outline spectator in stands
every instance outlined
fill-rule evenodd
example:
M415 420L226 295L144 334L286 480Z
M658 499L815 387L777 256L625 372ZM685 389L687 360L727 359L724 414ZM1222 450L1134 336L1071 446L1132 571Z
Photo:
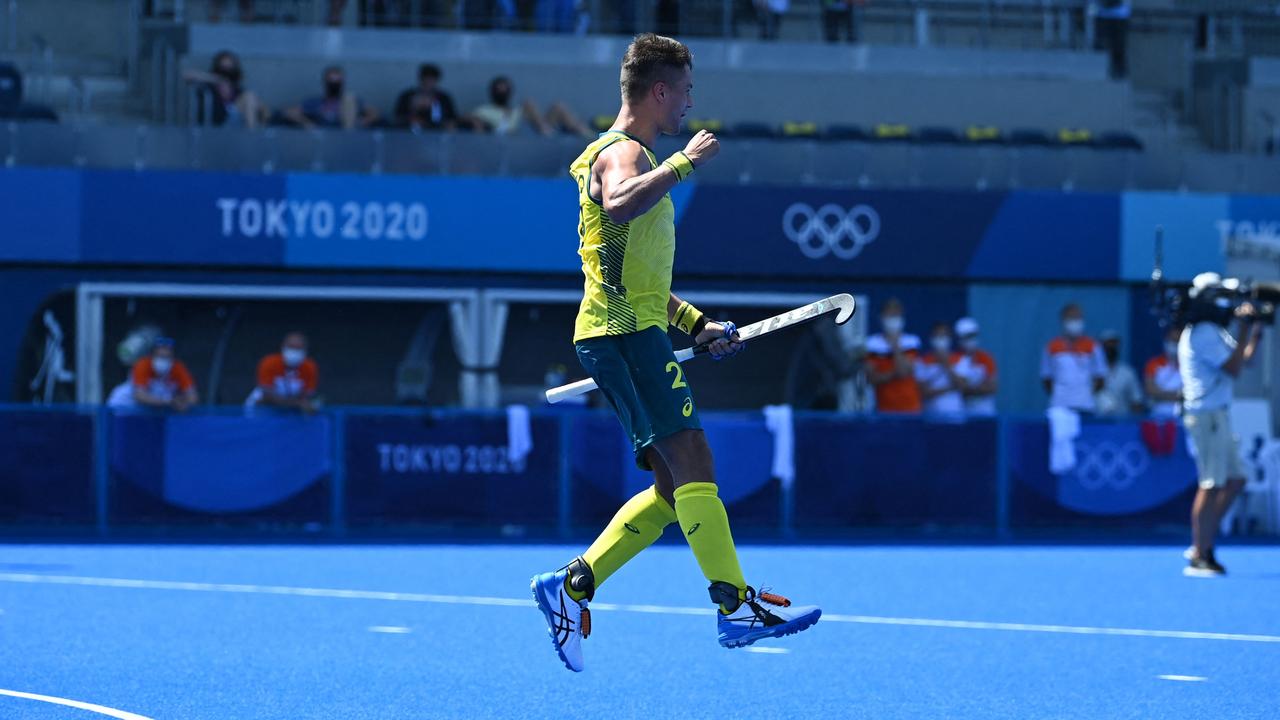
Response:
M962 390L965 400L965 410L967 415L977 417L993 417L996 413L995 395L997 391L997 374L996 365L991 355L980 348L978 343L979 325L973 318L967 317L956 321L955 333L959 340L961 356L956 365L956 372L963 380Z
M224 50L214 56L209 73L189 70L184 74L187 81L206 85L208 92L202 102L207 104L210 122L216 126L228 125L246 127L252 129L265 124L269 114L268 110L254 93L242 87L243 73L239 59L234 53Z
M238 0L239 12L239 22L244 23L251 23L254 17L253 6L253 0ZM227 0L210 0L209 7L209 22L216 23L220 22Z
M822 0L822 20L825 40L829 43L839 43L841 32L845 35L846 42L855 43L858 39L858 31L855 15L855 0Z
M1050 406L1063 408L1086 413L1093 413L1096 408L1094 394L1102 389L1107 375L1107 365L1099 344L1084 334L1085 324L1083 311L1078 304L1068 303L1060 312L1063 334L1052 339L1042 353L1041 373L1044 389L1050 397Z
M1121 79L1127 76L1127 43L1128 25L1132 10L1131 0L1101 0L1096 9L1096 22L1095 49L1106 49L1109 53L1109 74L1114 79Z
M1146 392L1152 403L1151 412L1153 417L1164 419L1174 419L1179 415L1183 387L1178 356L1178 343L1181 333L1181 327L1171 326L1164 337L1162 354L1152 358L1146 363L1144 374Z
M922 407L920 394L915 375L915 363L920 353L920 341L918 337L904 332L905 325L903 307L900 301L895 298L886 301L881 313L882 333L872 335L866 342L868 373L868 380L875 389L877 412L895 414L920 414Z
M1112 330L1106 330L1100 336L1103 352L1107 367L1103 388L1096 395L1095 401L1098 415L1115 417L1142 413L1145 409L1141 387L1136 373L1132 367L1121 359L1119 334Z
M489 102L476 108L472 113L472 120L478 128L500 135L516 134L526 123L543 136L549 136L557 129L575 134L587 139L595 138L595 134L561 102L553 102L545 115L541 114L533 100L525 99L519 103L513 99L514 87L510 79L504 76L497 76L491 82L489 88Z
M134 364L131 375L132 385L132 399L134 405L159 409L170 409L183 413L199 400L193 379L185 364L175 357L174 343L173 339L161 337L154 341L151 354L140 359Z
M955 370L961 356L952 350L951 330L946 322L935 324L930 335L930 349L917 360L915 374L926 415L936 417L961 417L964 413L964 401L962 391L964 380Z
M756 9L760 24L760 39L765 40L777 40L780 32L780 25L784 14L788 11L790 0L756 0Z
M260 361L257 371L257 386L246 399L246 406L251 407L263 405L279 409L296 410L306 413L312 412L317 408L318 366L307 354L307 341L303 333L294 331L284 337L280 352L267 355Z
M418 72L418 86L408 89L401 93L396 102L394 114L396 124L416 131L427 130L454 130L458 124L458 118L452 97L438 87L443 74L440 68L433 64L426 63L421 65Z
M295 123L307 128L314 127L352 129L357 127L368 128L378 122L379 114L375 108L365 105L355 94L345 91L345 73L340 66L328 66L322 73L323 95L305 99L301 105L287 110L285 115Z

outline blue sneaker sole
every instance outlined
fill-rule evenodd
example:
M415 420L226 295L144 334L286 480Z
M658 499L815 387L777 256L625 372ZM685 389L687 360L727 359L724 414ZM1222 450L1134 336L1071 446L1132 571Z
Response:
M782 637L792 635L807 629L815 624L822 615L820 608L813 613L780 625L754 632L750 632L732 639L719 638L720 645L727 648L738 648L748 646L761 639Z
M554 631L554 620L551 608L544 602L542 594L539 590L538 583L539 576L534 576L531 580L530 589L538 609L542 612L550 641L564 667L570 671L579 672L572 667L560 646Z

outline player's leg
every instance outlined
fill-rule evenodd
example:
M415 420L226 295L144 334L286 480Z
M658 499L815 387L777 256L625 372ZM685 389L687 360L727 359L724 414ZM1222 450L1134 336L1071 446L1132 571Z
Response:
M669 501L662 498L653 486L626 502L585 554L558 570L535 575L531 582L532 592L548 626L557 653L568 669L580 672L584 667L581 643L590 633L589 603L594 597L596 587L634 556L657 539L666 525L676 520ZM638 465L650 470L646 460L657 455L651 448L653 431L639 402L621 347L623 340L614 336L581 341L575 346L580 362L612 406L633 443ZM664 464L661 470L663 484L670 485L669 474Z
M675 514L683 533L708 583L711 600L721 608L718 618L721 644L730 647L745 646L761 638L791 634L813 625L822 613L817 607L789 608L790 602L780 596L763 593L757 598L755 591L746 584L735 547L727 513L718 494L711 451L701 426L688 383L674 357L667 334L656 328L632 336L624 347L636 390L654 432L654 446L672 475ZM775 605L766 610L760 601Z
M593 599L595 591L615 572L661 536L665 528L677 519L669 490L665 498L659 488L672 486L670 473L652 446L640 449L655 474L655 484L641 491L626 502L617 512L603 531L580 558L586 567L577 569L571 564L567 584L568 594L576 600Z
M1193 535L1196 550L1184 571L1187 576L1210 577L1221 575L1225 572L1213 556L1220 518L1218 508L1224 506L1222 498L1230 484L1227 477L1238 474L1231 471L1238 467L1238 461L1232 462L1231 455L1236 449L1231 437L1229 424L1225 411L1187 415L1184 421L1196 450L1196 461L1199 478L1199 488L1192 509Z

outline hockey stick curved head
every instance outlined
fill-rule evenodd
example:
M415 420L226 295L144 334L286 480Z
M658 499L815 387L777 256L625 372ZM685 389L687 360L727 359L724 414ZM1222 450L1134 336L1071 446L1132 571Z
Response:
M838 326L847 322L854 314L856 307L855 299L849 294L846 293L830 297L832 303L838 310L835 322Z

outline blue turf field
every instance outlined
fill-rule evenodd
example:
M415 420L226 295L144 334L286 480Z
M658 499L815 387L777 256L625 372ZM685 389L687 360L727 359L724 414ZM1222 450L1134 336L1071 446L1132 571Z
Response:
M726 651L717 645L703 580L687 548L671 544L652 548L610 580L598 594L585 674L570 674L557 661L527 592L530 574L565 562L578 548L486 546L357 547L0 546L0 689L67 698L156 718L598 718L775 717L932 718L1272 718L1280 716L1280 547L1228 547L1218 553L1233 573L1225 580L1185 579L1175 547L743 547L747 578L825 610L823 621L804 634L756 645L785 652ZM0 718L95 720L102 714L0 694ZM1161 675L1206 678L1201 681L1161 679Z

